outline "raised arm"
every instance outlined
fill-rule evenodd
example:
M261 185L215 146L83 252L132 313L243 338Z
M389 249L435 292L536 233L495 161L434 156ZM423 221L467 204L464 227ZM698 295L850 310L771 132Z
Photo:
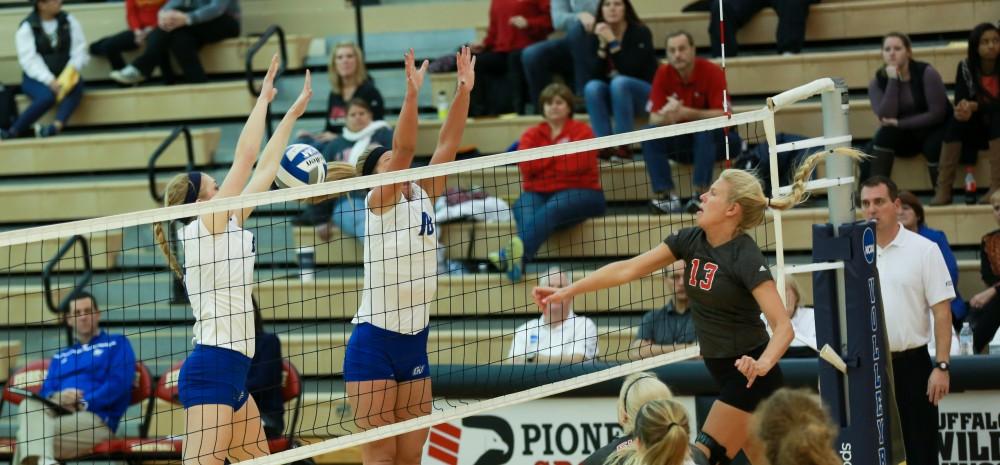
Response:
M457 86L454 99L448 113L448 116L440 131L436 148L430 161L430 165L454 161L459 146L461 142L468 117L471 90L474 86L475 74L474 69L476 60L468 47L462 47L461 51L456 53L457 73ZM420 185L426 191L433 201L445 191L447 179L444 175L433 178L421 180Z
M666 244L661 243L656 247L635 257L625 260L613 262L600 268L582 279L565 288L537 287L533 289L533 298L540 307L544 308L553 302L569 302L574 296L621 285L647 275L676 261L673 253Z
M264 131L264 125L268 106L276 94L274 86L274 81L278 68L278 55L274 54L272 60L263 82L260 95L239 137L234 155L234 160L231 167L214 198L220 199L239 195L243 190L253 170L253 166L256 161ZM201 220L210 234L225 230L226 224L232 212L218 212L213 214L202 215Z
M253 175L243 193L256 193L268 191L273 182L292 131L295 124L305 111L312 94L310 73L307 69L304 84L299 96L283 117L264 149ZM254 208L244 208L238 222L242 225Z
M394 132L391 155L384 171L388 172L408 169L411 165L415 153L418 124L418 95L424 79L429 63L425 60L419 69L415 66L414 52L411 48L404 56L407 88L399 118ZM377 187L373 189L367 206L376 214L381 215L390 209L398 202L401 186L396 184Z

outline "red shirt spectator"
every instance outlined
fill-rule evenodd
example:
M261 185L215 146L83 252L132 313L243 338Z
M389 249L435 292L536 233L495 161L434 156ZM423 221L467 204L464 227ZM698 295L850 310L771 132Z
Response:
M523 190L533 192L548 193L571 188L601 190L597 151L587 151L578 153L547 158L520 163L519 168L522 176ZM588 124L571 119L567 119L560 133L553 136L551 127L546 121L524 131L519 143L519 149L528 149L594 138L593 132Z
M668 64L660 65L656 73L653 81L649 99L650 111L654 112L660 109L667 103L668 97L672 96L681 101L684 106L697 109L723 109L723 92L726 87L725 77L721 67L704 58L695 58L692 72L688 81L684 82L675 68Z
M125 5L127 22L130 30L139 30L157 27L158 13L160 9L167 0L126 0Z
M491 0L488 31L483 43L485 50L497 52L507 52L520 50L534 43L546 39L552 31L549 0ZM527 23L523 30L511 23L511 19L518 16L523 17Z

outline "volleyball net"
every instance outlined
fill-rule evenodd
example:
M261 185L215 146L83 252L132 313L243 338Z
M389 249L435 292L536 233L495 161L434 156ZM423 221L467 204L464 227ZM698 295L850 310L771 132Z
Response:
M328 183L0 233L0 373L11 373L5 386L41 390L47 361L71 344L79 325L72 301L84 291L95 296L101 329L127 337L137 362L132 386L119 386L131 403L115 436L131 440L95 450L103 454L160 453L162 458L176 458L186 429L177 386L180 364L192 352L193 318L187 289L171 272L152 231L154 223L166 226L168 246L182 265L193 256L219 257L218 252L191 249L199 241L184 241L184 225L198 215L255 208L243 227L254 235L227 240L227 247L249 246L255 258L253 291L262 325L243 329L256 343L260 384L248 386L253 396L278 396L284 408L261 413L275 455L252 463L286 463L561 393L698 355L697 345L681 342L656 343L660 313L646 314L678 303L670 267L625 285L576 298L568 307L542 313L530 295L539 283L558 286L580 279L602 265L651 250L675 230L695 224L694 208L685 204L698 187L690 165L673 162L672 184L679 201L674 208L652 210L655 195L646 159L595 161L582 153L620 146L635 148L660 139L684 140L659 159L690 160L693 140L718 140L721 158L722 127L739 136L729 153L736 168L752 167L776 181L787 177L778 166L783 154L797 154L848 143L849 137L816 137L779 145L773 117L781 108L836 88L832 79L823 79L776 96L760 109L722 117ZM418 183L448 175L448 191L417 221L400 217L396 230L365 231L371 244L381 243L398 251L396 256L369 251L368 262L401 277L411 273L418 256L434 261L427 353L434 383L458 381L481 388L413 401L431 406L430 414L369 429L343 378L345 353L363 291L366 254L356 219L365 224L363 196L367 189L392 183ZM785 273L782 215L769 212L766 222L749 233L765 252L781 287ZM575 189L566 169L596 166L599 189ZM20 396L5 389L4 425L11 437L18 426ZM434 237L439 246L417 250L394 243L403 232ZM426 286L422 283L396 282L367 290L374 295ZM276 334L281 358L265 360L261 342ZM320 212L320 225L297 225L304 211ZM785 213L795 221L822 222L821 213ZM306 439L312 444L289 448L288 437ZM220 274L233 261L209 261ZM395 409L368 405L371 415ZM778 185L765 185L768 197L778 193ZM713 181L727 161L716 160ZM808 250L809 237L791 239ZM215 324L232 325L236 318L224 318ZM407 372L398 376L419 378L423 373ZM547 162L562 162L561 172Z

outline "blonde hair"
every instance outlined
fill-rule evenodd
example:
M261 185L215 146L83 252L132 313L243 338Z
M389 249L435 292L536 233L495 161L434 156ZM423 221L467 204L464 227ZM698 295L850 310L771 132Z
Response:
M354 75L355 84L359 86L369 79L362 50L354 42L346 41L335 44L329 58L328 72L332 93L341 94L343 86L342 77L336 72L336 59L337 51L342 48L351 48L355 55L357 64Z
M372 144L359 156L357 161L353 164L345 162L328 162L326 176L324 182L330 182L354 178L362 176L362 170L366 161L373 151L378 145ZM317 203L344 195L347 192L338 193L318 196L301 200L310 203Z
M633 421L638 410L647 402L652 400L673 398L672 392L653 372L639 372L627 376L623 381L617 404L618 408L618 416L625 434L633 432Z
M673 399L656 399L645 403L639 409L635 417L635 439L640 447L623 449L613 453L606 462L611 465L682 465L689 456L690 428L689 419L686 411L680 403Z
M802 299L801 296L801 291L799 286L793 275L787 274L785 277L785 283L787 288L792 291L795 297L797 304L801 304Z
M805 201L808 197L805 185L817 165L827 157L832 154L847 156L859 162L865 159L867 155L860 151L850 148L842 147L813 154L804 160L799 166L795 173L791 194L773 198L769 200L765 195L760 182L754 175L747 171L739 169L725 169L720 176L720 180L724 180L729 186L729 201L740 205L743 213L737 229L741 232L748 231L764 222L766 209L787 210Z
M200 189L200 186L192 186L190 179L187 173L180 173L171 178L166 187L164 195L164 207L166 207L183 204L189 188L194 187ZM160 249L166 258L171 269L177 276L183 278L183 272L168 243L164 227L162 222L153 223L154 238Z
M837 465L841 463L832 448L837 432L827 412L822 405L818 396L805 389L794 389L782 388L759 405L752 418L752 427L764 447L765 455L771 465Z

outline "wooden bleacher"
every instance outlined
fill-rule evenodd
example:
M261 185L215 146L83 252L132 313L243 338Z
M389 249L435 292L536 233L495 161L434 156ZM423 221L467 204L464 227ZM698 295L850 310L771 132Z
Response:
M59 137L40 139L24 138L5 141L3 147L5 163L0 166L0 176L7 176L27 174L47 174L78 173L145 169L150 155L170 133L169 130L146 131L77 135L63 135ZM222 133L218 128L191 130L195 163L200 166L211 164ZM156 164L161 167L184 167L187 161L183 138L178 138L164 153Z
M0 272L5 275L17 273L29 273L40 272L47 261L52 258L63 244L64 240L47 240L42 242L34 242L12 246L0 247ZM87 240L89 244L92 269L101 271L112 269L115 265L117 257L122 252L123 233L119 230L89 234ZM74 271L83 269L84 263L82 256L82 249L78 244L63 256L64 257L56 267L55 271ZM47 197L47 195L35 192L34 197ZM81 194L80 197L90 198L91 196ZM0 205L7 200L0 200Z
M21 362L20 358L22 345L20 341L14 340L8 340L4 341L0 341L0 383L6 382L9 375L14 367L20 366Z
M150 197L147 179L135 179L133 180L104 180L97 182L90 180L63 182L39 181L27 183L7 184L0 187L0 203L7 206L0 211L0 222L23 222L56 221L98 217L161 207ZM163 189L166 179L159 181L159 189Z
M199 54L207 74L240 73L245 72L245 61L246 51L257 39L252 37L239 37L208 45L203 48ZM309 36L297 35L288 35L286 39L286 48L288 55L287 69L297 70L303 68L311 39ZM11 51L5 46L0 46L0 83L19 83L22 78L22 72L11 42ZM109 80L110 63L102 57L93 56L81 73L82 78L86 81L100 81ZM278 38L273 38L254 56L253 69L260 72L266 71L272 55L278 52ZM125 54L126 60L130 61L140 52L130 52ZM100 38L87 35L88 40L93 42Z
M224 82L167 86L136 87L123 89L102 89L85 92L82 102L67 124L73 127L121 124L181 122L219 118L245 118L252 108L256 99L248 92L245 80ZM26 108L29 103L27 96L17 95L18 108ZM55 113L55 108L42 117L43 122L51 121Z

